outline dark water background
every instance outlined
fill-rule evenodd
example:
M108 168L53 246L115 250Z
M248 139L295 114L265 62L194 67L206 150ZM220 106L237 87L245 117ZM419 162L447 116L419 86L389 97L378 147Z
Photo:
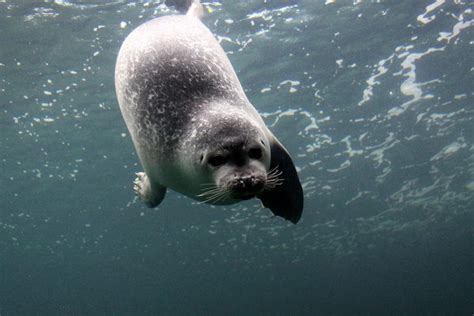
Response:
M175 12L157 1L0 1L0 315L434 315L470 315L474 312L473 273L474 153L474 6L469 0L372 1L257 0L212 2L205 22L218 37L234 65L251 101L293 156L305 189L306 206L301 222L295 225L273 216L255 200L228 207L203 206L170 191L158 209L148 209L132 195L133 173L141 170L116 102L113 84L114 61L121 43L130 30L151 18Z

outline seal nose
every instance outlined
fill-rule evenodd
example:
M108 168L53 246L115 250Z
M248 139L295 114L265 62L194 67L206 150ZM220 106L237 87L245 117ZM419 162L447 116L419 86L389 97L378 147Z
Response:
M235 192L241 194L254 194L261 190L263 187L263 182L258 179L253 175L242 175L244 176L239 176L234 179L232 187Z
M236 179L236 188L243 189L250 187L252 187L252 185L255 181L255 177L250 175L245 175L247 176L243 176Z

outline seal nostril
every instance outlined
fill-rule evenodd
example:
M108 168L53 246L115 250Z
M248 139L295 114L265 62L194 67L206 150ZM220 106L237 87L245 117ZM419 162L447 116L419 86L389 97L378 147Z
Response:
M245 187L245 183L242 178L237 178L236 180L235 178L234 184L235 188L240 189L246 188Z

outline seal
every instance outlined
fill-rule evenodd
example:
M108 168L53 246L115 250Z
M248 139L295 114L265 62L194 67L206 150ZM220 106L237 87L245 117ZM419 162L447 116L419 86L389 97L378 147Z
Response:
M117 59L115 73L115 86L119 106L144 171L137 174L134 187L136 194L150 207L156 207L163 199L168 188L202 202L219 205L231 204L256 197L275 214L295 223L299 221L303 208L303 191L294 164L288 152L268 128L248 99L227 56L210 31L200 20L203 10L199 1L188 1L188 12L184 15L174 15L157 18L140 25L127 36L120 49Z

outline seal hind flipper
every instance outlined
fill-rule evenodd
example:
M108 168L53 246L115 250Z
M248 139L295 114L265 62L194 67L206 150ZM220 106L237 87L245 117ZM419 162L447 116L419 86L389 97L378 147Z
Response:
M148 177L145 172L136 173L137 178L134 181L134 190L136 194L139 198L143 200L146 205L151 208L158 206L164 198L166 193L166 187L156 184L151 184Z
M195 17L199 19L203 17L204 11L202 5L199 0L166 0L165 3L168 6L174 6L180 13Z
M200 0L194 0L189 7L189 8L186 14L187 16L191 16L200 19L202 18L204 14L204 10L202 5L200 2Z
M304 201L303 196L303 192L295 167L291 158L287 151L275 137L271 143L271 163L270 170L277 168L282 174L278 177L283 180L282 184L274 187L273 189L262 191L264 192L257 197L262 200L263 205L271 210L275 215L280 216L290 221L295 224L299 221L302 213Z
M172 6L176 8L176 10L185 15L191 5L194 1L195 0L165 0L165 5L168 6Z

